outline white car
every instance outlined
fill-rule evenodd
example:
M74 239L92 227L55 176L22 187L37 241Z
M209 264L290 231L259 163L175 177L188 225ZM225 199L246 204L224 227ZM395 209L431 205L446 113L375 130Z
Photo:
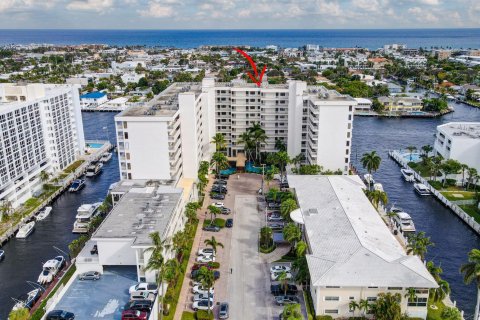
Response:
M216 202L212 204L214 206L220 208L224 207L224 203L222 202Z
M274 281L278 280L279 276L283 273L281 272L275 272L271 273L271 280ZM292 279L292 274L290 272L286 272L286 277L288 280Z
M154 283L149 283L144 282L140 283L137 283L139 284L130 287L129 290L129 294L131 294L135 292L139 292L144 291L151 293L157 294L158 292L158 286Z
M290 272L291 270L291 268L287 266L281 265L275 265L270 268L270 272L272 273L285 271L286 272Z
M214 252L213 248L202 248L204 249L199 249L197 255L215 255L215 250Z
M205 288L201 285L197 285L192 288L192 293L196 294L199 293L206 295L207 293L207 288ZM212 294L214 294L214 289L213 287L208 291Z
M197 301L192 304L192 308L194 311L201 310L212 310L213 308L213 303L208 301L209 300L199 300L201 301Z
M193 297L193 301L196 302L194 301L207 300L209 298L211 301L213 305L214 294L212 292L209 296L208 298L206 294L195 294Z
M199 256L196 258L196 262L204 263L213 262L215 261L215 256L213 255L201 255L203 256Z

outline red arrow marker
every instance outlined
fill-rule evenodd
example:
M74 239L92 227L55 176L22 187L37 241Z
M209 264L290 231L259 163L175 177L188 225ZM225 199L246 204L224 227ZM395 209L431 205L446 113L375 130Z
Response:
M233 48L242 55L248 60L254 71L255 75L254 77L250 72L247 72L248 75L254 83L256 83L259 88L261 85L263 76L266 70L267 66L265 64L259 76L256 65L252 58L246 53L240 49L236 48Z

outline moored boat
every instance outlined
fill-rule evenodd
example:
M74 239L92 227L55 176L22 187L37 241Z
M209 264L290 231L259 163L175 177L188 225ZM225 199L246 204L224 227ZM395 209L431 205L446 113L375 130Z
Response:
M412 219L409 214L398 208L392 207L390 211L394 213L394 215L393 220L398 229L402 232L407 235L412 234L416 232L416 229Z
M420 195L422 196L426 196L431 195L431 193L429 189L423 184L419 183L415 183L414 186L415 191Z
M108 152L107 152L103 154L99 161L104 163L109 161L111 159L112 155L112 153Z
M43 220L48 217L52 210L52 207L48 206L43 210L36 216L36 220L39 221Z
M408 169L401 168L403 169L400 170L402 175L407 182L411 182L415 181L414 174L414 172L412 170Z
M375 183L375 181L372 175L367 173L363 176L366 184L368 186L373 186Z
M12 310L13 311L24 308L31 309L41 296L43 290L39 288L35 288L37 289L32 290L26 294L26 298L13 299L16 301L16 302Z
M16 238L20 238L21 239L26 238L34 231L35 223L36 222L32 221L26 224L21 227L20 228L16 235Z
M56 274L57 274L61 267L61 263L59 260L55 259L51 259L44 263L42 272L40 274L37 281L40 284L44 284L52 282Z
M85 185L85 180L81 179L77 179L75 180L74 180L69 189L69 192L77 192L81 190Z
M87 168L85 174L86 177L93 177L99 175L102 170L103 165L102 163L98 161L93 161Z
M95 216L101 203L102 202L97 202L99 203L88 204L84 204L80 206L77 210L76 220L75 220L72 232L75 233L87 233L91 219Z

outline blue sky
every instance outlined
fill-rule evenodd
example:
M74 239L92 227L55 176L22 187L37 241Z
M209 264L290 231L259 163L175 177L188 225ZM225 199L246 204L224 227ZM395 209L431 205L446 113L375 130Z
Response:
M236 29L265 28L269 29L308 28L441 28L480 27L480 0L302 0L259 0L255 1L235 0L208 0L204 1L186 0L0 0L0 28L49 28L150 29Z

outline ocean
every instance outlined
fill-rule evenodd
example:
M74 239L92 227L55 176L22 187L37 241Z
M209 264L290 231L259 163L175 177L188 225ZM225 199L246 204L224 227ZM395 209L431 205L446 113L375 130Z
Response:
M261 47L268 45L276 45L282 47L298 47L307 44L317 44L324 47L359 47L373 49L378 49L385 44L398 43L405 44L410 48L452 47L465 49L470 48L480 48L480 28L473 29L373 29L349 30L345 29L297 30L164 30L82 30L76 29L54 30L4 29L0 30L0 45L41 43L46 44L68 45L87 44L104 44L116 46L137 45L185 48L193 48L204 45L247 45Z

